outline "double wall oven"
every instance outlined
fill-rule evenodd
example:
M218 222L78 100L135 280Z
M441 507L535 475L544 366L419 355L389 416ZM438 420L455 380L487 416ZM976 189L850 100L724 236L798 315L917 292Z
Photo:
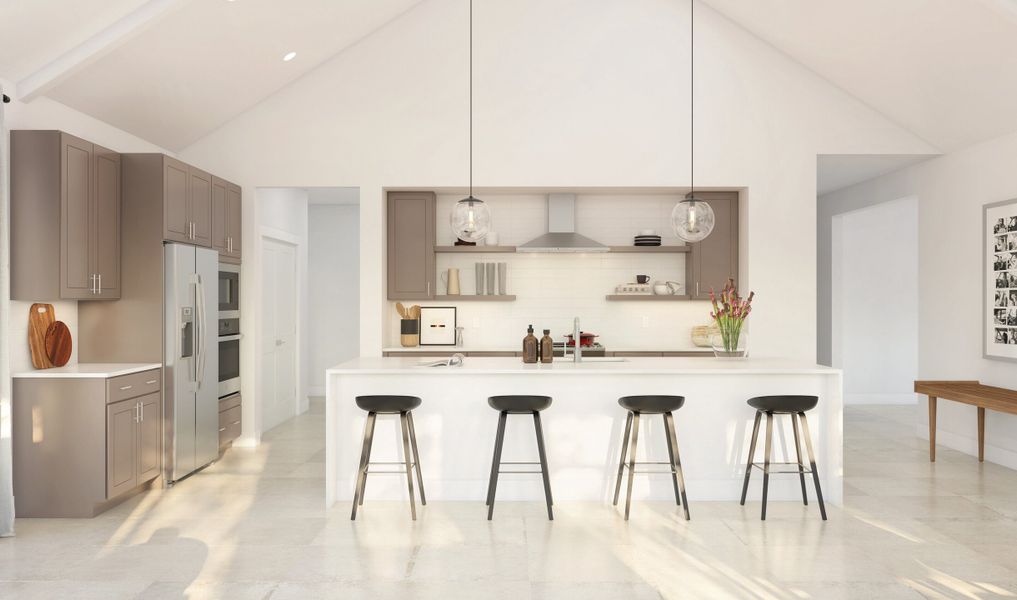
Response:
M218 336L219 371L218 394L220 399L240 392L240 306L239 265L219 263L219 311Z

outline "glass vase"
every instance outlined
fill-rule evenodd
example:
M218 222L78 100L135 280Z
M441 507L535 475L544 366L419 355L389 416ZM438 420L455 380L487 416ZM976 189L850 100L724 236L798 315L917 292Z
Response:
M743 330L736 334L732 334L714 333L711 337L711 345L716 358L744 358L748 356L747 344L748 338L747 332Z

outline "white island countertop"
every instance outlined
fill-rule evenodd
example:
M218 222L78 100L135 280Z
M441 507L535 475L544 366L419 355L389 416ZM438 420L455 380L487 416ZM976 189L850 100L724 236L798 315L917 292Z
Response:
M836 374L840 370L799 360L776 358L751 358L739 359L692 357L677 357L669 358L647 357L606 358L586 357L578 364L568 359L557 358L550 364L524 364L519 357L467 357L460 367L430 367L421 365L434 359L411 357L359 357L328 369L327 374L385 374L410 373L419 375L438 374L444 375L467 374L509 374L513 373L538 375L573 374L578 371L586 375L611 374L714 374L726 375L747 374Z
M22 372L14 374L12 378L109 378L162 368L162 364L158 363L79 363L60 367Z

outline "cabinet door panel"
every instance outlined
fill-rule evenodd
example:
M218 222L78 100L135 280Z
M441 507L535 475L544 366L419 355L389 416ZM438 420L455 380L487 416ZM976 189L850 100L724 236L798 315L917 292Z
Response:
M189 171L189 188L188 192L189 198L189 218L193 224L193 230L194 236L191 243L204 246L211 246L212 232L212 191L211 176L207 173L190 166Z
M137 483L137 400L133 399L107 405L107 498L112 498L135 487Z
M188 214L188 185L189 181L188 168L186 164L165 156L164 161L164 240L171 241L190 242L190 222Z
M227 207L227 182L216 177L212 177L211 198L211 246L222 254L228 253L228 246L227 242L228 232Z
M391 192L388 197L388 222L387 226L388 270L388 299L419 299L432 297L435 293L435 256L434 252L435 234L435 197L434 193L402 192Z
M227 208L226 212L227 226L227 233L230 238L230 242L231 250L229 254L235 258L241 258L242 220L242 192L240 186L232 184L228 184L227 191Z
M92 268L94 259L94 247L90 244L94 225L91 201L92 191L92 144L68 135L63 135L61 146L61 237L61 298L93 298Z
M136 399L141 405L140 415L141 419L138 429L138 469L137 480L138 484L144 483L159 475L161 451L161 410L160 393L156 392Z
M703 241L693 244L691 255L688 259L688 292L693 300L708 300L711 288L719 292L730 278L737 282L738 272L738 192L705 192L696 194L713 207L716 219L714 231Z
M93 271L101 276L100 292L97 297L106 298L119 298L121 293L120 282L121 193L120 186L121 163L119 154L99 146L94 146L94 169L95 263Z

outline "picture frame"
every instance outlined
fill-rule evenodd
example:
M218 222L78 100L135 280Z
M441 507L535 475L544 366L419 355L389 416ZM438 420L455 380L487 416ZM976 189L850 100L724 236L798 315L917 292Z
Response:
M447 307L420 307L420 346L454 346L456 341L457 309L453 306Z
M1017 362L1017 283L1017 198L983 205L983 212L983 358Z

